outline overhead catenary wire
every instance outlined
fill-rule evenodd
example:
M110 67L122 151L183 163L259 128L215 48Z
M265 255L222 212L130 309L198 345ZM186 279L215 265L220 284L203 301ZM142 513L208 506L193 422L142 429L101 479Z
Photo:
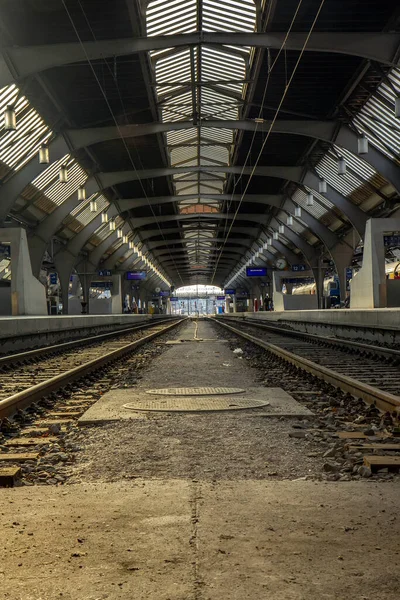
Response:
M157 226L163 239L168 247L168 245L157 217L150 202L141 178L121 130L105 91L101 83L90 58L89 57L76 25L67 5L66 0L61 0L72 27L82 48L83 52L101 92L109 110L121 140L127 153L129 160L138 178L139 183L141 187ZM183 280L177 267L173 256L169 248L170 256L181 281L183 284Z
M284 48L293 27L302 4L303 0L299 0L288 29L282 43L272 64L270 64L270 55L268 49L268 69L266 82L264 88L259 111L258 114L258 120L262 117L263 112L271 75ZM227 203L227 212L229 212L237 186L241 180L245 169L250 158L252 149L254 145L256 136L259 128L259 121L256 120L256 124L245 160L240 174L238 178L234 183L231 196L231 200ZM268 22L271 12L272 3L270 3L269 11L267 15L267 22ZM228 220L225 220L224 231L224 235L228 224ZM285 81L287 85L287 79ZM228 232L227 236L229 236Z
M211 281L211 285L214 280L217 268L224 248L242 204L244 197L246 194L253 176L266 144L268 140L288 91L295 75L317 21L324 4L326 0L321 0L320 4L314 19L308 32L294 67L289 80L286 85L278 106L268 129L267 134L264 140L254 165L252 168L250 175L235 212L227 234L225 237L222 248L218 256L215 266Z

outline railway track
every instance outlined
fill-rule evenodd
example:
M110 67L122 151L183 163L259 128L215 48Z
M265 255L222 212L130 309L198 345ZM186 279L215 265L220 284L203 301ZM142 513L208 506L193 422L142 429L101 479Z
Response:
M229 318L229 322L239 326L228 325L221 317L214 320L221 326L233 333L276 355L297 367L306 371L356 397L375 405L383 411L400 411L400 369L397 365L400 361L400 352L367 344L330 338L321 338L315 335L295 332L264 324L244 322L240 319ZM257 329L257 337L253 334Z
M120 358L133 352L138 347L167 332L180 324L182 320L173 321L165 320L134 327L113 333L109 333L30 351L0 358L0 420L4 419L13 415L77 380ZM151 330L149 334L143 334L147 330Z

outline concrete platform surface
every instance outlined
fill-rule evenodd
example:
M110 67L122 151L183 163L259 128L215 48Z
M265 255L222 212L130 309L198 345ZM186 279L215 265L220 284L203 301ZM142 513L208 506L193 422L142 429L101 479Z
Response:
M399 485L374 484L370 482L329 484L300 481L286 482L244 481L209 483L193 480L136 480L132 482L110 484L4 489L0 495L0 524L2 532L0 578L1 597L7 600L113 600L117 599L148 600L396 600L400 584L400 545L398 511Z
M292 311L294 310L250 313L252 312L224 314L224 317L245 317L249 319L259 319L267 321L302 321L312 323L319 323L337 325L345 325L378 328L400 329L400 308L384 308L380 309L338 309L316 310L306 310Z
M149 396L145 391L134 388L120 389L115 389L105 394L78 419L80 426L134 418L138 418L138 411L142 415L158 412L205 412L253 409L256 408L258 416L278 416L287 415L300 417L313 415L310 411L299 403L290 395L280 388L257 388L253 387L247 389L244 393L222 396L218 395L194 397L190 396L168 397L159 395Z
M295 401L293 397L280 388L268 388L254 385L254 373L245 360L241 359L241 354L235 354L225 340L220 339L214 325L207 321L189 322L175 334L176 340L186 339L184 343L166 345L166 350L151 363L146 370L146 376L134 387L124 387L112 390L103 396L79 418L79 425L95 424L110 421L137 418L150 413L140 412L150 409L165 411L183 411L230 410L257 408L258 414L265 416L308 416L312 414L308 409ZM205 387L222 388L239 388L244 389L243 393L226 396L215 396L195 397L150 395L146 392L152 389ZM195 334L205 341L195 341ZM132 408L126 409L127 403Z
M64 315L40 316L0 317L0 339L21 335L26 335L38 333L48 333L78 329L93 328L101 326L110 325L114 327L123 327L145 322L152 319L165 318L167 315L144 315L128 314L108 315Z

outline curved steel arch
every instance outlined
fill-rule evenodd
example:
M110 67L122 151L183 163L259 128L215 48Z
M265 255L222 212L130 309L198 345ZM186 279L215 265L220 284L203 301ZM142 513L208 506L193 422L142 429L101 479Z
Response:
M272 133L298 135L308 137L335 144L346 149L352 153L358 156L358 137L356 133L341 121L285 120L277 120L273 123ZM81 147L118 138L121 136L129 138L179 130L194 129L193 121L177 121L175 122L139 124L135 125L124 125L119 128L112 126L108 127L72 130L68 130L63 133L75 149ZM358 157L373 167L380 173L400 192L400 170L398 166L370 143L369 153ZM202 120L199 125L203 127L265 133L269 131L272 122L267 120L262 123L258 123L252 120Z
M148 37L105 40L85 43L84 51L80 43L53 44L24 47L4 47L0 59L0 87L28 76L51 68L82 61L127 55L156 50L203 44L248 46L280 49L285 40L285 46L288 50L302 50L306 40L306 33L292 33L286 41L284 33L256 33L195 32L193 33ZM322 33L314 32L305 47L305 51L312 52L335 53L356 56L393 66L397 64L397 53L400 43L400 35L396 33L357 32L335 33Z

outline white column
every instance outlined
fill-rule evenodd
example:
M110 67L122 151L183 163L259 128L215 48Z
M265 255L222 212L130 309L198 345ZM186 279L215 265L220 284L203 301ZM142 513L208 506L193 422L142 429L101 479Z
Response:
M16 316L21 315L48 315L45 287L33 276L32 271L31 262L26 232L23 228L7 228L2 230L2 237L4 242L10 242L11 270L11 301L12 315Z
M122 290L121 275L112 275L112 294L111 298L112 304L112 314L122 314Z

